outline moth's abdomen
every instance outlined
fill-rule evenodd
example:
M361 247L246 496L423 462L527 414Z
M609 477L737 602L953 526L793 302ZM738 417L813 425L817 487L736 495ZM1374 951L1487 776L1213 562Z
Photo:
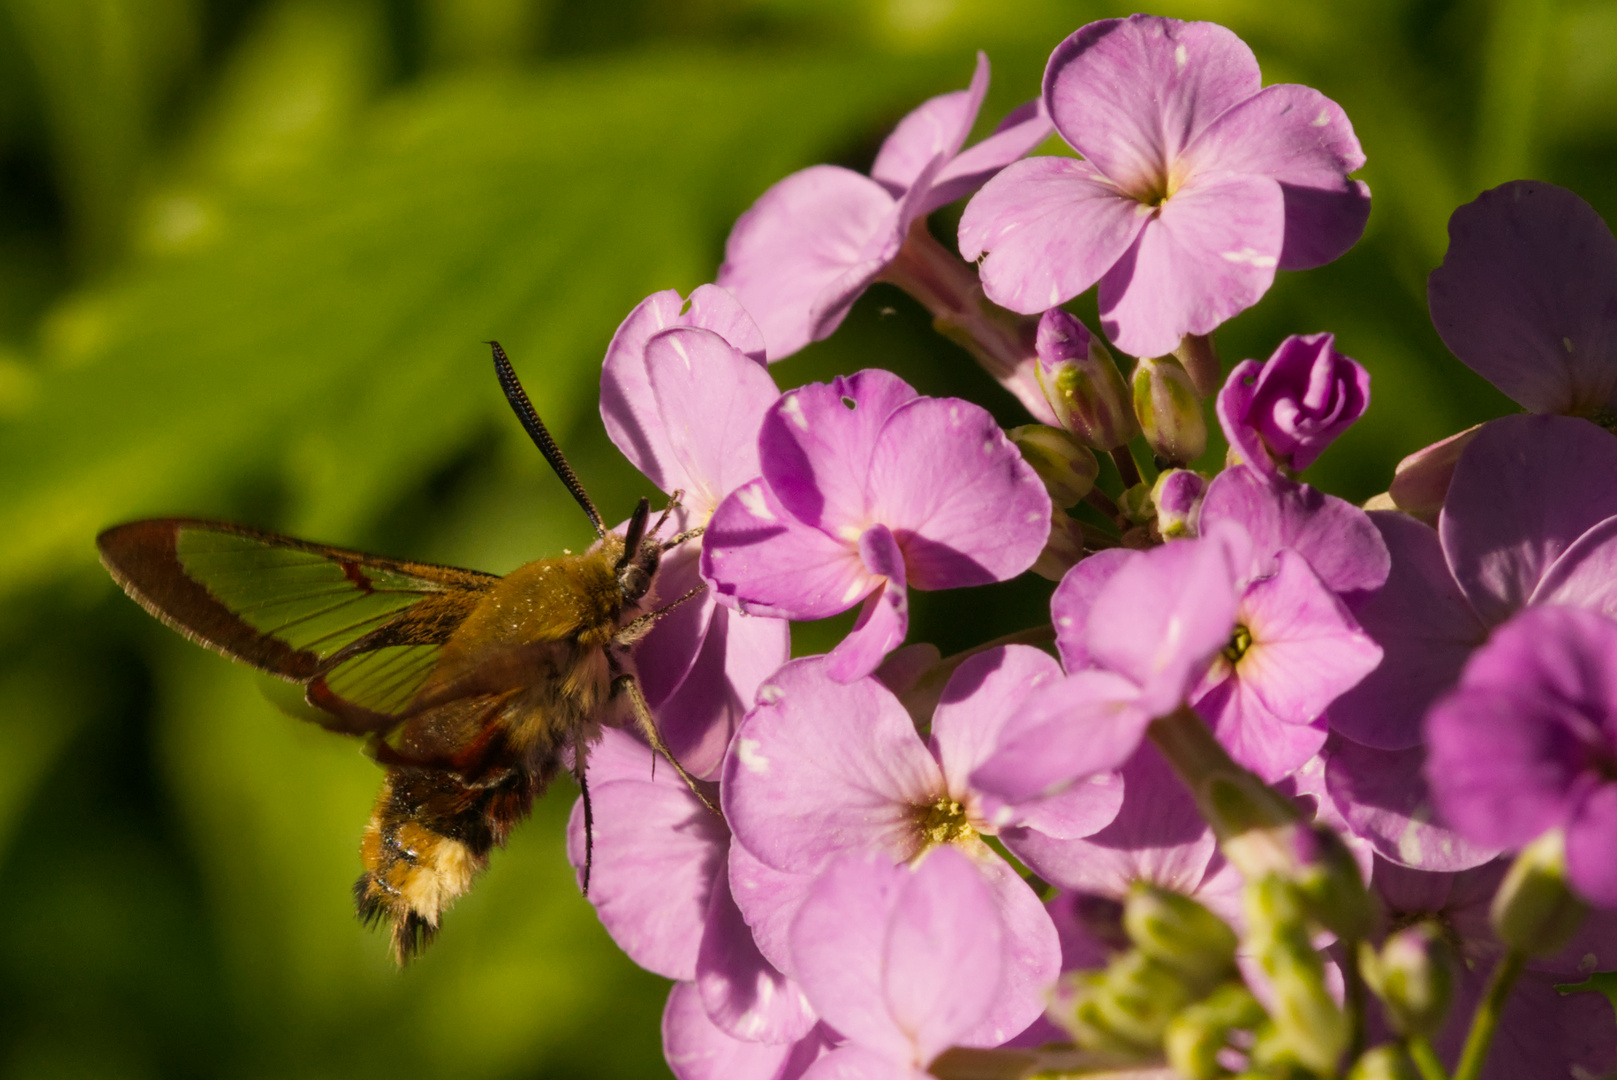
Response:
M389 769L363 837L361 851L365 871L354 886L358 914L366 923L385 922L390 926L393 952L400 965L421 952L436 934L443 912L468 890L494 847L503 845L512 827L529 813L534 797L543 787L537 776L515 768L496 781L470 787L450 771L404 766Z

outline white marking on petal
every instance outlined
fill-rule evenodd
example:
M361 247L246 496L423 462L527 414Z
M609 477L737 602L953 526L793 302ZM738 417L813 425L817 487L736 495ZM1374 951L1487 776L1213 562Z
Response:
M1330 115L1328 110L1322 109L1316 118L1311 122L1311 126L1320 127L1327 126L1330 122Z
M1059 305L1062 299L1059 286L1056 282L1052 281L1048 303L1048 307L1054 307Z
M737 496L744 508L754 517L763 520L772 521L777 519L768 506L761 488L749 485L738 489Z
M957 405L951 405L948 413L951 426L958 427L960 423L959 409Z
M1188 62L1188 54L1185 45L1181 44L1176 47L1174 54L1174 60L1177 68L1183 70L1186 66Z
M845 604L850 603L862 596L866 590L866 583L862 581L856 580L849 585L842 598L841 602Z
M807 430L809 425L806 417L803 412L797 395L787 395L781 409L788 415L794 424L803 430Z
M692 367L690 358L683 345L682 341L676 338L671 343L676 353L683 360L688 372Z
M777 684L770 683L761 687L758 692L758 699L765 704L775 704L784 698L784 690Z
M996 445L993 439L985 439L982 445L982 449L985 455L992 455L996 449Z
M1057 620L1058 625L1065 627L1069 627L1073 625L1073 621L1071 617L1067 617L1063 616Z
M1025 520L1030 523L1039 521L1043 515L1035 511L1028 514Z
M755 740L743 738L737 741L737 755L743 766L749 771L755 773L764 773L770 768L770 762L768 758L758 753L759 742Z
M863 530L858 527L849 525L838 526L834 533L838 538L852 543L857 544L862 534Z
M1248 264L1255 268L1267 269L1275 267L1277 263L1277 257L1264 254L1249 247L1238 251L1221 253L1222 258L1230 262Z

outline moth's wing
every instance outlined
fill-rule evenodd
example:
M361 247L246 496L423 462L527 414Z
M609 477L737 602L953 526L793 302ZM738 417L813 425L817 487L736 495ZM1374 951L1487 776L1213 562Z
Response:
M310 702L331 714L330 729L349 733L382 732L396 723L406 704L432 672L442 645L499 578L478 572L391 559L307 542L232 524L180 519L155 519L114 527L97 537L103 563L118 583L156 617L198 643L285 679L308 685Z

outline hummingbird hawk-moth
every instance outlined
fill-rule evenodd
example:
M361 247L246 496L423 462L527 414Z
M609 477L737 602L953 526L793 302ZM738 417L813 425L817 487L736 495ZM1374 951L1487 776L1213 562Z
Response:
M630 648L668 607L644 612L663 554L701 530L660 539L673 505L652 524L647 499L641 498L622 536L610 532L525 394L501 346L490 342L499 381L521 423L588 517L599 539L587 552L528 562L505 577L339 549L232 524L180 518L149 519L109 528L96 538L103 563L120 586L153 615L199 644L301 687L312 718L331 731L364 738L386 775L360 846L364 869L353 890L361 919L390 924L393 955L403 965L435 937L443 911L466 889L566 761L583 791L586 836L592 827L585 768L588 745L607 722L609 700L626 697L636 727L696 790L667 749L627 660Z

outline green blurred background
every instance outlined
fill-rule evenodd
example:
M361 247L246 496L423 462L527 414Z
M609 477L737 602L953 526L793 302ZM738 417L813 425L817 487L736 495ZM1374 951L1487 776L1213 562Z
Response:
M561 847L571 790L544 799L423 961L402 976L352 916L349 887L378 773L353 744L282 716L262 701L250 672L183 643L116 591L95 563L92 536L112 522L164 513L218 516L352 546L500 571L589 538L586 524L508 415L480 341L498 336L607 515L622 517L646 486L609 446L595 411L598 364L615 325L649 291L709 280L731 220L775 178L819 160L865 167L889 124L925 96L965 85L978 47L995 63L982 129L1035 92L1046 54L1068 32L1123 5L1027 0L0 0L0 1074L9 1077L373 1076L588 1077L664 1075L657 1029L665 985L618 955L573 887ZM1371 414L1315 467L1315 482L1359 500L1383 488L1399 456L1510 405L1446 354L1425 316L1424 277L1444 253L1446 215L1486 186L1524 175L1570 185L1609 217L1617 208L1617 4L1587 0L1209 0L1165 4L1158 13L1226 22L1256 49L1267 80L1313 84L1346 106L1367 151L1375 206L1364 242L1330 268L1282 277L1264 303L1219 333L1226 361L1268 354L1284 334L1328 329L1375 374ZM896 368L926 393L971 393L1013 424L1018 410L900 294L879 286L858 305L842 332L774 369L784 386L874 364ZM1036 620L1049 586L1033 581L918 600L914 636L953 649ZM798 649L815 649L835 628L808 628Z

